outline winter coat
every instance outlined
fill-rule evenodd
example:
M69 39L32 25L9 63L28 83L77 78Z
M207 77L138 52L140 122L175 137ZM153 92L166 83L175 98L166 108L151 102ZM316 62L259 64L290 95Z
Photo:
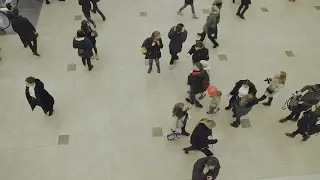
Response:
M241 4L247 5L251 4L251 0L241 0Z
M285 86L281 83L280 83L279 79L275 78L273 78L272 81L271 81L269 86L268 86L266 91L265 94L266 97L273 97L276 93L280 91L280 89L284 87Z
M219 161L216 157L212 156L208 157L205 157L198 159L194 165L192 173L192 180L207 180L207 176L211 176L213 180L215 180L219 173L221 167ZM215 162L215 168L212 170L208 171L208 173L207 174L203 174L203 170L205 166L209 159L214 162Z
M156 42L154 46L152 46L153 40L150 38L148 38L143 42L142 47L145 47L147 50L147 52L145 56L145 59L160 59L161 57L161 50L163 47L162 39L160 37L159 42L159 46Z
M78 0L79 5L83 6L82 7L82 11L88 13L89 12L90 14L90 12L92 8L91 9L91 4L90 0Z
M230 93L230 95L237 96L238 94L238 92L241 87L245 82L247 80L241 80L239 81L238 81L233 89ZM257 91L254 84L251 82L249 84L249 91L248 93L253 95L255 96L257 92Z
M174 28L173 26L168 34L168 36L170 40L169 47L170 51L175 52L173 53L177 53L181 52L182 48L182 45L186 40L188 32L185 29L183 32L177 33L175 30L175 25Z
M311 106L319 103L320 101L320 87L316 85L308 85L304 87L299 91L302 92L307 91L307 93L306 93L301 97L300 101L301 101L306 105L310 106L311 108Z
M85 57L90 58L93 56L93 51L92 53L93 45L92 43L88 38L84 37L75 37L73 40L73 48L77 49L81 49L85 51Z
M304 132L309 132L309 130L315 126L317 122L318 121L316 112L311 111L309 110L304 113L302 118L297 122L297 125L298 129Z
M212 135L212 130L207 127L204 123L199 123L195 128L192 133L191 136L190 141L191 145L197 149L201 149L205 147L209 144L210 144L210 140L207 138Z
M187 84L190 85L190 93L193 94L198 94L204 92L206 89L207 84L208 86L209 80L209 76L206 71L202 70L204 71L193 71L189 74L188 79L188 80Z
M203 31L207 34L212 34L214 31L216 27L217 22L217 18L218 14L209 14L207 17L206 23L205 23L203 27Z
M26 86L25 93L27 100L32 110L38 105L42 107L42 108L45 113L52 109L53 109L54 102L54 98L44 89L44 84L38 79L36 79L35 82L35 90L34 88L36 98L35 100L32 96L31 97L29 91L29 87Z
M35 27L32 24L27 18L20 16L16 17L15 16L12 20L11 18L11 24L13 29L21 38L22 39L26 42L32 41L36 39L37 38L36 31Z
M254 99L246 104L247 105L242 106L238 103L240 103L240 99L236 101L236 102L233 108L233 111L236 116L244 116L248 114L251 110L253 106L257 104L257 102L258 102L256 97L254 97Z
M194 44L188 52L188 54L192 55L192 57L193 63L198 62L200 62L202 60L209 60L209 58L208 49L204 47L198 50L195 49L195 45Z

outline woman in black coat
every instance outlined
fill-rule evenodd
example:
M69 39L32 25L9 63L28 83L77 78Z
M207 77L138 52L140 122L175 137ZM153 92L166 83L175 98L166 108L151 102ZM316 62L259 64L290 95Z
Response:
M24 81L26 81L26 85L25 94L28 101L31 107L32 111L33 111L36 106L41 106L41 107L46 115L51 116L53 112L54 98L44 89L44 85L40 80L33 77L29 77Z
M212 120L206 119L208 118L204 118L199 121L199 122L192 133L190 140L191 146L183 149L186 155L187 153L188 155L189 151L196 150L203 152L206 156L211 156L214 154L208 149L208 145L217 143L217 139L208 139L208 137L212 136L212 127L213 129L216 125L216 123Z
M181 23L179 23L179 24L171 28L168 34L169 40L170 38L169 48L171 56L170 65L172 65L175 63L173 62L179 59L179 58L177 54L181 52L182 48L182 45L186 40L188 32L185 29L183 24ZM170 68L172 68L171 66Z
M193 63L200 62L202 60L209 60L208 48L207 50L207 47L206 49L202 41L196 40L196 41L195 45L192 46L187 55L188 56L192 55L192 59Z
M234 121L230 124L231 126L236 128L240 125L241 121L240 122L241 117L246 115L251 111L253 106L257 104L257 98L253 95L249 93L243 97L239 98L239 100L235 102L235 103L233 106L233 113L234 113L233 117L235 117L235 121Z
M160 32L156 31L154 31L151 36L150 38L145 39L142 45L142 47L146 48L147 51L145 55L145 59L149 59L149 67L148 72L149 74L152 70L153 62L154 60L156 63L157 68L157 72L160 73L160 64L159 60L161 57L161 50L163 47L163 45L161 37Z
M233 89L230 93L232 96L229 101L229 105L224 109L226 110L230 110L233 106L233 105L236 101L239 96L242 97L248 94L256 95L257 91L254 84L249 80L247 79L245 80L241 80L236 83L234 88ZM240 90L241 92L238 91ZM247 92L242 92L245 91Z
M94 32L93 30L90 26L88 22L89 21L83 20L81 23L81 30L85 33L85 37L87 37L91 42L93 46L94 51L95 53L94 57L97 61L99 58L98 53L96 45L96 38L97 34L95 30Z
M297 123L297 130L291 133L286 133L287 136L293 138L298 134L301 134L303 137L302 141L305 141L309 139L310 137L308 133L310 132L311 128L315 127L316 123L317 123L318 119L316 112L317 107L315 104L311 109L305 112L303 116Z

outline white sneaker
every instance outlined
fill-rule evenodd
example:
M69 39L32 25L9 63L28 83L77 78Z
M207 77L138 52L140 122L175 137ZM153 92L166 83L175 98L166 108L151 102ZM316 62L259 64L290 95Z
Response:
M195 14L193 14L193 18L196 19L200 18Z
M178 15L183 15L183 14L179 9L177 12Z

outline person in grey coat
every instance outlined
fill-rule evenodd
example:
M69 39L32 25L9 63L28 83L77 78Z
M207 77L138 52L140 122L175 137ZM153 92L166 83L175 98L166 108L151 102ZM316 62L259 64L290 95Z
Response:
M221 167L219 161L216 157L212 156L208 157L206 157L198 159L195 163L193 169L192 176L192 180L215 180L219 173Z
M235 114L232 116L236 118L236 120L230 124L233 127L237 128L240 124L241 123L240 120L241 117L247 115L251 110L253 106L257 104L257 99L254 95L250 94L247 94L247 95L243 97L239 100L235 104L233 108L233 113Z
M182 48L182 44L186 41L188 32L185 29L184 25L181 23L180 23L175 26L171 28L168 34L169 40L170 38L169 48L171 56L170 65L170 67L171 69L175 61L179 59L178 55L177 54L181 52Z
M219 11L219 13L217 17L215 30L214 35L214 39L217 39L218 29L217 25L219 24L220 20L220 14L223 2L221 1L223 0L215 0L213 4L214 5L218 7Z
M212 42L214 46L212 47L215 48L219 46L219 45L215 40L214 36L211 36L216 32L217 22L217 18L219 14L219 9L216 5L212 5L210 9L210 13L207 17L206 23L204 24L203 28L203 32L198 34L201 38L200 37L200 41L203 41L204 40L206 35L208 35L208 37Z

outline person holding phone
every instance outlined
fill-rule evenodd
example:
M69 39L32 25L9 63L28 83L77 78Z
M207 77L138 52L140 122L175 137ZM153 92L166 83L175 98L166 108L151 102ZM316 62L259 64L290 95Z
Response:
M216 157L212 156L210 157L206 157L198 159L195 163L193 169L192 176L192 180L215 180L217 177L219 173L221 167L219 161Z
M159 60L161 57L161 50L163 47L163 45L160 32L158 31L154 31L150 37L144 40L143 44L142 45L146 50L147 51L145 54L145 59L149 59L149 66L148 73L151 73L154 60L156 63L157 68L157 72L160 73L160 64Z

